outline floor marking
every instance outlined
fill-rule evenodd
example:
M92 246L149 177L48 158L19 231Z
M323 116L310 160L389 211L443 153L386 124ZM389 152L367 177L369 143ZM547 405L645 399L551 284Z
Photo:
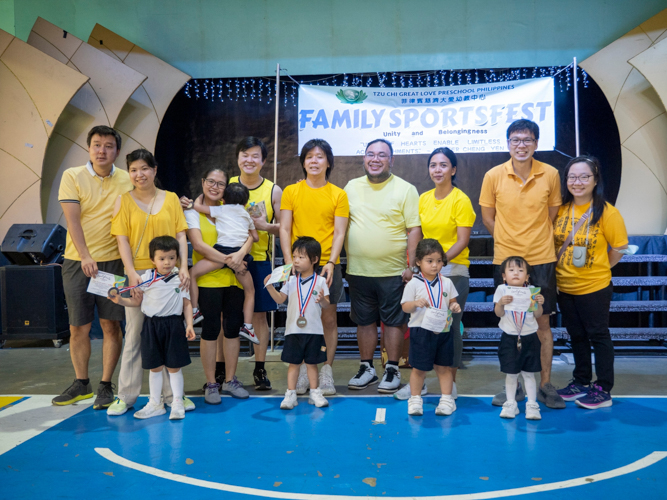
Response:
M12 397L0 396L0 411L4 410L11 407L29 398L24 397Z
M378 500L382 499L401 500L415 499L422 500L480 500L498 498L557 490L585 485L631 473L650 466L667 457L667 452L660 452L656 451L632 463L603 473L557 482L503 490L457 495L443 495L414 497L363 496L362 497ZM136 463L119 456L107 448L94 448L95 452L112 462L125 467L157 477L182 483L221 491L272 498L300 500L357 500L362 496L340 495L304 494L285 492L276 492L246 487L236 486L188 477L172 473L148 466Z
M376 411L376 416L374 421L372 422L374 425L379 424L385 424L386 412L386 408L377 408Z

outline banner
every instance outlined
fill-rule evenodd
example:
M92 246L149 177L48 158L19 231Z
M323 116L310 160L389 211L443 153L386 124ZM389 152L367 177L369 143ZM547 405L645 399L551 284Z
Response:
M298 104L299 151L309 139L320 138L330 143L335 154L345 156L363 155L367 143L380 137L391 142L395 154L429 154L437 147L448 147L457 153L480 153L508 151L506 133L510 123L518 119L527 119L535 122L540 126L539 151L553 150L555 146L554 78L538 78L516 81L443 87L417 88L402 88L340 87L299 85Z

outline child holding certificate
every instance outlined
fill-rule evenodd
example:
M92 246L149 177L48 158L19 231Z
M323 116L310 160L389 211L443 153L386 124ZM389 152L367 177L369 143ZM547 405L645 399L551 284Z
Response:
M447 263L445 252L439 242L434 239L423 239L416 247L416 264L420 270L405 287L401 302L403 311L410 314L409 326L410 330L410 346L409 361L412 368L410 380L411 396L408 401L408 415L423 415L423 402L420 394L426 373L435 369L440 384L442 395L435 411L436 415L451 415L457 408L452 396L453 372L448 367L452 367L454 354L453 338L450 329L452 321L452 313L458 313L462 311L456 300L458 294L451 280L441 275L440 271Z
M325 279L313 272L321 257L321 247L319 242L311 237L299 237L292 246L292 264L294 273L279 292L270 284L267 289L274 300L279 304L288 300L284 347L281 360L289 364L288 373L288 387L280 409L292 409L298 405L296 390L300 367L302 363L306 364L310 390L308 403L320 407L329 406L318 385L318 364L326 361L326 348L321 317L322 309L329 304L329 291ZM268 275L264 282L268 282L272 276Z
M536 334L538 327L536 319L542 315L544 298L539 292L540 288L529 288L529 275L530 267L523 257L513 256L506 259L500 266L504 283L497 288L494 295L494 312L500 318L499 327L503 330L498 353L502 372L506 374L506 388L507 400L503 405L500 417L512 419L520 413L515 398L519 372L523 377L528 401L526 405L526 418L532 420L541 420L540 408L536 400L537 389L535 375L541 371L540 352L541 344Z

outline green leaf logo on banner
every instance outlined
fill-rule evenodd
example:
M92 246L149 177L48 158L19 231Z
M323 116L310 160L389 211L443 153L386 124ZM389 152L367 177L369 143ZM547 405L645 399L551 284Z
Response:
M368 96L363 91L359 91L350 89L340 89L336 95L337 98L343 103L347 103L351 104L360 103L364 101Z

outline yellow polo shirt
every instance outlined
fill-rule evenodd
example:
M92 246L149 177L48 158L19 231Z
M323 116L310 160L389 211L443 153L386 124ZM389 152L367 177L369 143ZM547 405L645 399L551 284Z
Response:
M272 202L272 197L275 184L267 179L265 177L259 186L249 190L249 199L246 208L252 203L258 204L263 200L266 208L266 220L269 224L274 222L274 212ZM259 240L253 244L250 253L255 261L265 261L270 260L270 234L266 231L257 230ZM230 178L229 183L241 183L239 176Z
M457 227L472 227L476 219L476 215L468 196L455 186L452 191L442 200L436 200L435 195L435 189L422 194L419 199L419 209L422 231L424 238L432 238L438 240L445 251L449 250L458 240ZM470 267L469 250L467 246L463 251L448 263L461 264Z
M495 208L494 249L493 264L499 265L508 257L515 255L525 258L530 265L539 265L557 261L553 241L553 224L549 217L548 208L561 205L560 179L558 170L551 166L533 159L530 175L525 183L514 172L511 160L493 168L486 173L483 180L479 201L482 207Z
M96 174L90 162L88 164L83 166L70 168L64 171L59 188L58 199L60 203L76 203L80 205L81 215L81 224L86 244L92 258L97 262L106 262L121 259L116 240L110 233L113 210L117 197L127 192L133 188L128 172L113 166L109 176L102 178ZM66 239L65 259L81 261L81 257L78 252L68 231Z

